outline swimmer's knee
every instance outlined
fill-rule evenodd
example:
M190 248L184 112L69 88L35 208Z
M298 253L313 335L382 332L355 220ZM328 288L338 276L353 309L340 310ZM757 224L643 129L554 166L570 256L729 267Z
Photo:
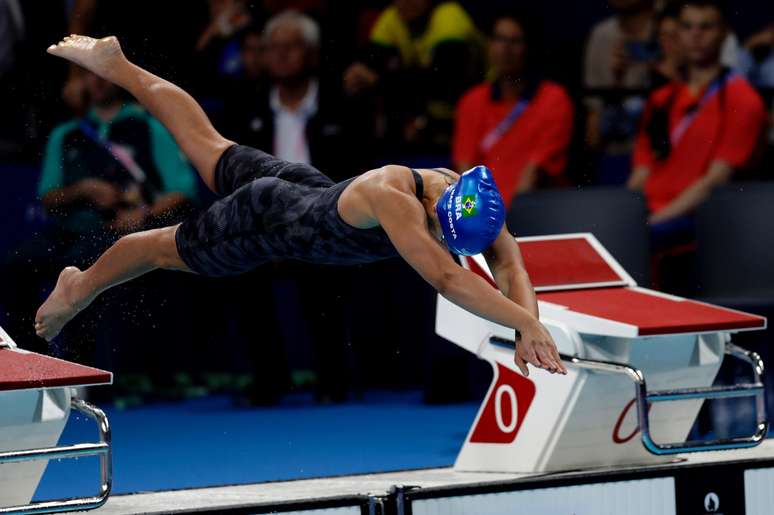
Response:
M178 225L154 230L154 235L157 252L154 253L155 259L154 265L159 268L170 270L183 270L187 269L179 255L176 242L176 234Z
M185 266L179 256L177 249L175 237L176 231L178 226L172 226L163 228L144 231L125 235L119 239L119 243L126 245L141 245L141 251L147 259L149 265L155 268L170 269L185 269Z
M217 179L216 177L217 165L224 152L237 143L223 137L213 129L212 134L204 134L200 140L192 143L195 148L186 152L189 158L207 187L216 194L220 194L217 187Z

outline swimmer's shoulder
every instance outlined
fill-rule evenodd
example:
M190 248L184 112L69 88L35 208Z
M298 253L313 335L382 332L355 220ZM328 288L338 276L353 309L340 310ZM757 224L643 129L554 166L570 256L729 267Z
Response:
M410 168L400 165L395 165L389 164L366 172L360 176L353 182L352 186L370 195L379 195L401 193L413 193L415 186L415 182Z
M341 194L341 202L360 202L364 201L370 204L381 202L393 195L407 194L414 191L413 180L410 168L397 165L386 165L379 168L372 169L356 177L344 190Z
M427 192L428 185L438 183L451 184L459 179L459 174L453 170L444 168L420 169L414 169L401 165L386 165L382 167L368 171L359 177L353 184L357 189L361 189L369 195L376 195L381 196L395 194L405 194L416 196L418 182L414 175L415 171L421 178L420 183Z
M367 171L353 180L341 194L338 200L337 207L342 218L354 227L363 228L370 228L381 224L377 212L380 208L399 205L409 197L416 199L414 191L414 183L410 168L396 165L385 165L385 166Z

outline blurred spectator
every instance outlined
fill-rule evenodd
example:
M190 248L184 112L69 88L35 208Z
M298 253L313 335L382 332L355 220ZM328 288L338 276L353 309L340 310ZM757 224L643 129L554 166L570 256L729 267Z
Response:
M680 44L679 27L679 15L681 4L672 2L658 13L656 23L656 37L658 45L658 59L653 66L650 79L650 87L654 90L659 88L670 82L679 79L684 62L684 53Z
M263 29L262 25L254 23L244 29L242 33L239 53L240 59L239 65L240 73L221 81L224 93L222 110L207 113L223 134L229 134L233 139L240 141L251 136L246 136L247 128L244 123L249 123L252 113L245 113L245 106L255 105L257 97L261 97L261 91L267 87L264 58Z
M541 77L536 68L536 63L540 57L531 33L532 28L520 13L510 12L497 15L492 26L489 45L489 53L494 80L474 87L463 96L457 107L453 145L453 161L456 168L461 171L478 164L484 164L491 168L507 206L514 195L533 189L542 175L555 179L564 171L567 159L567 151L572 132L573 108L569 97L562 87Z
M206 72L210 79L239 75L241 65L239 32L251 24L254 19L248 9L246 0L208 0L209 12L209 20L199 37L195 45L197 66Z
M396 0L380 14L371 30L367 59L352 64L346 71L344 77L345 86L350 94L362 93L379 85L384 94L383 111L386 115L386 134L393 142L423 143L426 148L448 149L455 104L462 92L482 76L481 37L473 21L460 4L452 1L436 2L432 0Z
M83 83L91 108L87 115L60 125L51 134L46 148L38 192L44 206L50 214L51 224L15 251L4 268L3 284L15 292L9 308L11 331L23 342L37 345L32 329L32 321L46 282L53 280L61 268L68 265L86 266L120 234L172 223L195 196L195 176L171 136L163 126L134 103L126 102L120 89L91 73L83 73Z
M241 79L256 80L261 66L262 54L260 44L262 28L268 19L284 11L295 11L318 16L325 14L324 3L320 0L261 0L257 1L237 0L208 0L208 19L196 43L195 65L200 74L196 79L197 91L208 113L217 116L220 112L219 99L226 96L231 92L223 89L224 79Z
M168 131L136 104L125 101L119 87L90 73L85 73L84 81L91 108L86 116L61 125L51 134L46 150L38 192L44 205L56 218L62 229L81 234L102 231L105 226L119 233L132 232L167 220L160 220L186 206L195 197L195 176Z
M228 39L241 29L252 23L252 18L247 9L245 0L208 0L210 20L208 24L200 35L196 45L196 51L202 51L218 39Z
M653 38L654 0L609 0L608 4L616 11L615 15L597 24L592 30L586 46L584 80L585 87L599 90L585 97L587 112L585 134L589 148L599 152L596 174L596 181L603 184L621 184L629 172L629 157L638 122L644 105L643 94L649 83L651 69L657 58L657 46Z
M680 41L685 52L686 66L685 82L673 81L651 94L637 143L634 158L634 170L628 182L630 188L644 190L651 213L650 220L656 249L671 246L691 237L693 211L709 194L713 187L729 180L734 171L746 165L760 141L766 114L760 98L747 81L721 64L720 55L727 28L722 5L713 0L687 0L680 12Z
M585 60L585 86L592 88L643 88L648 85L649 65L657 57L652 40L653 31L654 5L653 0L609 0L609 4L617 14L597 24L592 30L587 44Z
M749 37L740 51L737 69L746 76L751 83L759 87L770 88L774 88L774 23L772 23L761 31Z
M296 11L285 11L269 19L263 31L261 41L256 40L256 28L251 26L244 39L242 56L256 62L244 64L252 76L258 75L257 45L261 43L263 55L260 61L269 82L268 88L259 81L248 82L240 95L227 99L224 134L238 142L260 148L288 161L311 164L330 176L335 181L345 180L362 172L368 157L363 154L368 145L367 132L357 118L364 113L350 107L338 84L328 82L318 75L320 30L316 22L309 17ZM348 337L345 319L349 271L343 268L283 264L281 271L291 273L296 279L315 352L319 399L343 401L347 394L346 353ZM282 394L281 385L289 386L288 371L283 368L279 341L270 342L260 341L260 352L255 361L254 383L250 393L254 404L272 403ZM275 268L269 274L265 269L255 272L264 276L262 288L279 273ZM267 350L275 357L272 361L265 359Z
M589 88L611 88L642 89L653 85L650 81L650 69L661 57L662 61L671 48L674 52L674 38L668 35L675 32L671 22L683 2L680 0L666 0L661 15L657 17L653 0L608 0L609 5L618 13L598 24L592 29L586 48L584 85ZM729 29L726 33L721 52L721 63L733 67L736 63L739 44L735 34ZM659 46L662 53L659 57Z
M255 25L246 29L243 35L240 51L242 78L244 82L254 84L262 78L265 66L263 59L263 53L262 28Z

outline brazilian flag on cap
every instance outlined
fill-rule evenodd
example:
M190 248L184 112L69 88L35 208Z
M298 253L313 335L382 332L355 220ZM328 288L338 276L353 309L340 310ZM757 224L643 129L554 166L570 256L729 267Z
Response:
M462 217L468 217L475 216L477 213L476 207L477 199L477 195L468 195L463 198L462 209Z

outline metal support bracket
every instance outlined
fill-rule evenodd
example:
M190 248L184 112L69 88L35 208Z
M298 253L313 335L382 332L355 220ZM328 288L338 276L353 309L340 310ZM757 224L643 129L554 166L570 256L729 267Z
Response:
M56 447L4 452L0 453L0 464L28 461L99 456L101 482L99 494L93 497L89 497L31 503L25 506L5 507L0 507L0 514L27 515L58 512L80 511L94 509L104 505L112 489L112 462L111 431L107 417L102 410L78 398L71 398L71 407L94 420L98 426L100 442Z
M646 450L655 455L669 455L694 452L728 450L754 447L762 443L768 432L769 424L766 413L765 390L763 382L764 364L759 355L728 342L725 347L725 354L748 363L752 368L753 382L727 386L714 386L699 388L686 388L648 392L645 376L642 371L628 364L586 359L560 353L561 360L583 369L625 375L634 383L637 414L642 443ZM756 397L756 427L754 433L746 437L741 437L668 443L656 443L651 436L648 405L653 402L666 402L693 399L739 398L737 397ZM491 337L489 342L495 345L513 348L515 341L497 337Z

